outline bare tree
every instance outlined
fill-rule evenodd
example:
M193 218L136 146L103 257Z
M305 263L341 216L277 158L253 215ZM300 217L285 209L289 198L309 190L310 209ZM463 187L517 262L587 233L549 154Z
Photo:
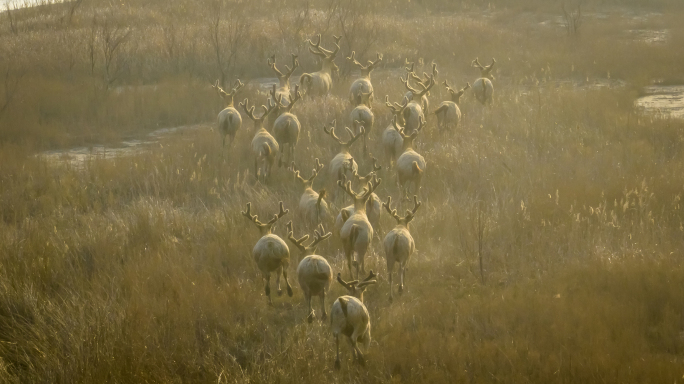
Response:
M572 8L568 11L566 8L565 0L562 3L562 9L564 16L565 26L568 36L575 36L579 34L579 29L581 25L582 20L582 16L581 9L582 1L577 2L576 7Z
M71 22L76 10L82 5L83 1L84 0L73 0L67 3L68 7L66 15L62 19L63 22L66 22L66 24L71 24Z
M127 43L132 32L129 27L114 26L106 17L99 30L100 47L102 51L104 60L103 75L104 86L107 90L110 85L120 78L122 74L128 67L129 58L122 54L122 49Z
M247 35L248 31L247 23L244 16L244 5L240 3L232 3L229 12L223 12L226 4L226 0L212 0L213 10L209 32L216 59L217 68L220 74L219 78L221 87L225 87L225 79L229 77L233 77L233 72L236 66L238 49Z
M16 22L12 13L12 10L8 1L5 4L6 13L8 17L10 26L10 30L13 34L17 35L18 33Z
M346 48L347 54L354 50L359 57L364 57L370 49L378 40L378 25L372 21L373 10L373 2L365 0L331 0L329 7L330 11L334 13L334 18L343 38ZM347 63L343 64L342 76L347 76L353 67Z
M24 74L22 70L15 69L12 62L8 62L4 74L2 83L3 91L0 95L1 99L0 100L0 117L2 117L6 112L8 108L16 96L19 88L20 81Z

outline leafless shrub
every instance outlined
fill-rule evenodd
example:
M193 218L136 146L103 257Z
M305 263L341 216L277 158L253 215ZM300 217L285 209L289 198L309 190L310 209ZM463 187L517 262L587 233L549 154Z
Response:
M108 18L105 18L99 29L100 48L103 54L103 81L105 89L108 89L115 81L119 79L123 72L127 69L129 62L129 57L121 53L126 44L127 44L132 31L129 27L114 26Z
M236 66L238 49L243 42L248 33L248 29L246 21L244 17L244 8L239 3L232 3L229 10L225 12L226 4L226 0L213 0L211 4L212 11L209 28L210 39L216 60L217 68L220 74L219 78L221 87L224 87L226 77L232 77Z
M6 14L7 14L10 26L10 30L12 34L17 35L18 33L17 24L16 26L16 21L12 13L12 10L8 1L7 3L5 3Z
M564 1L562 4L562 9L564 17L564 23L568 36L575 36L579 34L579 29L581 25L582 21L582 17L581 8L582 3L583 2L579 1L574 8L566 9L566 5Z
M10 105L17 95L21 78L23 77L24 73L21 69L16 69L15 64L8 60L4 73L2 84L2 93L0 93L0 114L0 118L4 115Z

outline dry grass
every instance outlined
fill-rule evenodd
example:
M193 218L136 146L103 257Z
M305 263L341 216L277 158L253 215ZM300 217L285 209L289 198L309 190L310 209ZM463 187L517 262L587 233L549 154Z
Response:
M467 66L474 57L499 59L494 106L483 108L468 94L463 101L464 123L454 132L438 133L434 117L416 141L428 164L420 197L425 203L410 226L418 247L407 274L407 291L390 305L383 256L378 242L367 262L381 280L364 295L373 323L367 369L354 366L345 342L342 372L333 372L334 345L327 323L305 324L306 308L296 283L295 266L301 256L293 248L290 274L296 296L274 297L275 307L267 306L260 275L250 255L259 234L239 212L249 200L263 217L283 199L292 219L301 194L291 175L279 168L268 185L255 184L249 148L251 122L245 121L233 148L223 149L212 122L221 105L208 83L217 77L206 29L207 9L183 1L166 15L160 5L135 2L112 8L83 4L68 25L58 20L62 13L36 9L15 12L19 33L0 35L1 65L20 75L17 95L0 120L0 381L9 382L515 382L681 382L684 341L683 191L684 183L684 122L637 113L632 106L640 86L656 78L684 79L680 4L662 1L652 7L666 16L635 21L618 15L637 5L591 5L580 36L568 38L561 25L540 25L530 11L539 5L532 0L510 8L495 1L488 10L466 2L440 12L443 1L423 1L424 10L417 4L374 11L378 40L369 46L367 57L382 49L386 67L374 72L376 126L370 134L371 152L380 156L379 136L391 117L381 102L385 93L398 102L404 91L393 70L406 58L437 59L441 78L460 88L478 74ZM271 75L264 58L276 50L282 59L292 50L299 51L304 70L314 66L302 43L326 22L315 13L302 27L300 41L286 36L293 18L272 23L271 10L250 24L250 46L231 71L244 79ZM347 123L350 110L346 94L351 79L339 79L331 97L301 101L294 109L303 126L297 161L300 169L311 169L316 156L326 165L335 151L321 128L333 119ZM34 154L41 148L117 141L155 128L202 122L202 128L169 136L142 153L113 160L90 159L80 168L50 163ZM84 46L95 12L135 31L126 47L127 69L107 90L103 85L99 60L92 75ZM618 38L625 29L669 29L669 40L659 46ZM337 239L318 248L338 272L344 268ZM384 170L378 196L400 198L394 174ZM176 24L175 56L168 53L162 24L185 17L188 22ZM583 86L608 77L629 83L616 89ZM448 96L439 84L429 97L433 106ZM64 32L80 43L52 46ZM383 214L381 237L395 223ZM363 172L371 163L354 149ZM252 85L238 97L258 97ZM329 186L324 171L314 187ZM548 6L549 19L559 16L559 8ZM327 304L344 291L335 285ZM78 51L69 70L69 49ZM295 221L297 236L306 229ZM311 2L317 10L326 2ZM284 237L284 224L275 231Z

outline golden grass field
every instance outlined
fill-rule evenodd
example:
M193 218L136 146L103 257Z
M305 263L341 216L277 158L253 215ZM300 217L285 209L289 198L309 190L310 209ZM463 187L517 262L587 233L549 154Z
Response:
M634 108L643 86L655 81L684 84L684 4L679 1L584 1L578 33L567 33L560 2L394 1L384 4L352 0L273 2L136 0L43 5L0 13L0 129L0 382L92 383L111 382L303 383L341 382L684 383L684 123ZM406 91L398 78L405 58L437 63L440 75L429 99L433 107L448 98L443 79L459 89L480 75L469 63L477 56L484 63L496 57L494 104L482 107L469 92L462 99L463 122L455 131L439 132L432 114L415 142L428 163L419 197L423 204L410 226L417 248L407 273L406 291L391 303L381 242L376 240L366 265L379 274L379 283L363 296L371 315L373 341L366 353L367 367L353 365L350 345L341 342L342 371L333 371L334 341L327 322L306 323L307 309L294 272L301 255L291 246L290 280L295 296L273 296L274 306L268 306L260 273L250 255L259 233L240 212L248 201L262 218L277 211L280 200L291 212L278 223L275 233L285 238L285 222L293 219L297 238L308 232L295 213L302 192L285 168L277 168L268 184L256 183L249 146L253 123L245 118L232 148L222 148L214 119L224 105L210 86L224 72L226 85L238 77L247 84L235 99L266 102L254 79L274 76L265 61L274 52L283 64L292 52L299 54L301 67L294 76L318 69L305 40L323 32L324 48L331 45L331 35L344 33L337 61L341 71L328 98L303 99L293 110L303 125L296 156L299 169L312 169L315 157L327 165L337 149L321 128L336 118L339 126L350 125L347 92L355 76L345 58L354 49L360 61L384 53L383 65L373 73L376 123L369 135L370 151L384 163L378 196L400 198L394 172L382 160L379 136L391 121L383 96L398 102ZM143 138L153 129L193 125L166 136L131 155L108 159L92 157L79 165L40 157L41 151L102 144L115 147L124 139ZM339 239L332 238L317 249L346 278ZM212 24L219 15L221 70L212 43ZM666 31L664 41L646 41L632 31ZM363 174L371 169L358 144L352 149ZM347 291L334 281L326 305ZM395 222L383 212L380 240ZM331 187L322 175L314 188ZM113 51L112 39L125 37Z

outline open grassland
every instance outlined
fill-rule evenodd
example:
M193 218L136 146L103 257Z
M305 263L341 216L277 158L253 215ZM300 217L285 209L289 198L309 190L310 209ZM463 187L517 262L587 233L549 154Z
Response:
M382 160L379 137L391 118L381 99L399 100L405 91L398 78L405 57L437 61L440 78L459 88L478 77L469 60L497 58L494 105L482 108L469 93L463 99L464 122L456 131L439 132L433 115L417 139L417 147L428 163L420 198L424 202L410 228L418 246L407 273L407 291L389 304L387 274L379 241L366 262L381 277L363 296L371 315L373 337L366 369L352 364L348 343L342 343L342 371L333 372L334 342L327 323L305 324L306 308L293 271L301 256L293 246L290 271L295 297L274 297L274 308L267 305L260 274L250 256L259 232L240 214L249 200L262 218L275 211L281 199L290 210L275 232L285 238L284 222L293 219L297 238L307 232L295 213L301 192L290 174L280 167L266 186L255 182L249 148L252 123L246 118L233 148L222 148L213 121L222 105L208 84L220 76L210 34L213 2L84 4L69 17L69 7L59 5L14 12L16 34L3 13L0 40L5 90L17 88L0 117L0 379L5 382L216 382L220 383L423 382L574 382L665 383L684 381L684 211L684 121L656 118L633 109L640 87L653 79L684 80L684 5L662 1L645 10L635 2L590 3L577 36L568 36L562 24L552 21L561 16L560 5L525 1L513 7L495 1L486 9L474 4L423 0L385 6L350 3L370 12L362 18L353 47L365 59L383 51L385 65L374 73L376 126L369 135L370 151ZM265 58L276 51L280 61L297 51L304 70L315 68L303 40L326 29L326 2L312 2L308 18L296 18L304 3L296 2L279 17L271 2L224 4L222 24L233 20L224 7L264 10L251 16L232 64L222 63L226 82L272 76ZM332 95L324 99L303 99L294 109L303 126L296 159L300 169L312 169L316 157L327 165L337 149L320 127L334 119L348 126L349 104L346 93L353 77L338 79ZM111 160L90 159L80 167L57 164L35 155L36 150L58 146L113 142L154 128L200 123L201 129L176 133L140 153ZM110 74L104 69L104 20L130 33ZM318 247L337 273L344 268L339 239L334 238ZM384 167L377 195L400 200L395 175ZM657 44L635 40L626 30L668 30L668 40ZM264 102L257 85L249 84L237 97ZM358 147L353 150L363 174L372 166ZM433 107L448 96L439 84L429 97ZM383 212L381 238L395 223ZM618 79L628 84L616 88L592 86ZM334 282L327 305L345 290ZM333 17L324 40L342 28ZM88 40L94 32L94 62L89 61ZM323 174L314 187L331 186ZM340 53L337 61L344 73L349 70Z

